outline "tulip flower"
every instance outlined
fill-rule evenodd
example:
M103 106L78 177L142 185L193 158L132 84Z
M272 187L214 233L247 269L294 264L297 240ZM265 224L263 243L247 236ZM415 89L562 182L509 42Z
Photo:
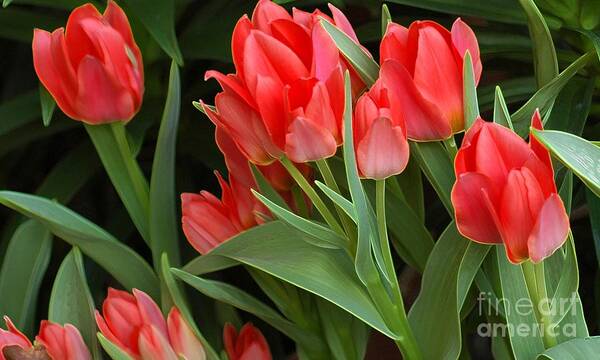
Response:
M342 141L341 129L344 101L343 71L348 67L331 38L319 24L319 18L323 17L341 29L350 37L358 42L349 22L339 10L330 5L333 19L318 11L307 13L295 9L291 15L282 7L268 0L259 0L251 19L244 15L238 22L232 35L232 51L236 74L225 75L214 71L207 71L206 78L215 78L224 90L215 97L216 111L205 105L203 110L215 124L226 131L249 160L260 165L267 165L284 155L296 163L303 163L333 156ZM355 86L363 87L361 81L354 81Z
M391 102L388 93L393 90L383 87L381 78L374 85L371 89L360 97L356 104L353 122L353 133L358 171L361 177L379 180L401 173L407 165L409 157L409 149L406 129L402 112L397 103Z
M225 324L223 336L225 349L230 360L268 360L272 359L268 344L266 340L260 331L250 323L246 323L238 334L234 326L230 324Z
M35 70L41 82L53 97L62 111L71 118L90 124L99 124L120 121L128 121L137 113L141 105L144 89L144 80L142 57L139 49L134 40L128 20L122 9L114 1L110 0L103 15L92 4L86 4L75 9L70 15L65 29L60 27L51 33L38 29L34 29L33 46L33 58Z
M90 352L84 342L79 330L70 324L66 324L64 327L47 321L42 321L39 334L36 338L36 343L43 345L51 359L59 360L83 360L92 359Z
M156 303L144 292L134 289L132 294L122 291L109 288L108 295L103 304L103 313L96 312L96 321L99 329L106 338L125 352L135 359L146 360L177 360L181 358L188 360L204 360L206 355L203 346L195 336L189 326L183 319L177 308L172 308L166 322Z
M387 78L386 83L395 82L397 86L402 88L402 95L397 98L405 115L408 137L417 141L443 140L456 133L464 130L463 101L463 59L468 50L472 59L476 84L479 80L482 68L477 40L471 28L460 19L456 19L450 32L434 21L415 21L407 28L391 22L380 45L380 61L382 65L382 77ZM386 65L387 62L394 62L394 65Z
M513 263L519 263L529 259L535 263L543 260L565 243L569 230L569 220L562 201L557 192L551 160L548 151L531 135L529 145L512 131L500 125L478 119L466 134L455 161L456 182L451 195L457 226L461 234L474 241L486 244L504 244L508 258ZM543 129L539 113L536 111L532 119L532 128Z
M7 328L7 330L0 328L0 360L6 360L4 356L4 349L10 347L16 346L24 349L28 349L32 347L32 345L28 338L15 327L11 320L8 316L4 316L4 320Z

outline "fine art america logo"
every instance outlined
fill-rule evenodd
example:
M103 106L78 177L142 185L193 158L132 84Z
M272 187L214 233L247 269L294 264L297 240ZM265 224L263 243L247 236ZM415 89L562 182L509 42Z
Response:
M478 314L488 320L478 325L477 334L482 337L512 337L516 336L523 337L543 337L545 332L552 336L577 337L577 324L574 319L581 301L575 292L570 297L557 299L545 299L535 304L527 297L514 300L496 297L492 294L482 292L477 299ZM541 314L544 318L551 319L552 323L544 324L536 323L536 314ZM497 320L508 318L516 322Z

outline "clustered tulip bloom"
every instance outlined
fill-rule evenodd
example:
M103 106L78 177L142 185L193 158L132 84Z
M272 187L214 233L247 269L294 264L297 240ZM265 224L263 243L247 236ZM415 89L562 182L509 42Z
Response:
M94 6L88 3L77 8L70 15L65 29L60 27L51 33L35 28L32 48L34 66L39 79L55 100L60 109L71 118L90 124L99 124L120 121L128 121L137 113L141 105L144 89L144 80L142 57L139 49L134 40L128 20L122 9L114 1L110 0L104 14L100 14Z
M361 96L356 104L353 122L353 133L358 171L361 177L379 180L401 173L407 165L409 157L409 147L407 137L407 133L402 110L394 99L403 94L390 94L396 90L392 87L387 88L383 86L383 79L379 79L370 90ZM395 82L389 82L389 86L394 86Z
M477 40L471 28L458 18L453 25L451 31L432 21L415 21L407 28L391 22L380 45L381 78L386 78L388 72L394 71L398 87L402 88L402 94L398 100L405 116L408 136L411 140L422 141L443 140L456 133L464 130L463 101L463 59L468 49L472 60L476 84L479 80L482 68ZM385 65L390 61L397 62L399 66Z
M229 360L271 360L272 358L267 341L259 330L250 323L246 323L242 328L238 334L234 326L230 324L225 325L223 334L224 340L224 344Z
M451 196L455 210L457 226L461 234L479 243L492 244L503 243L509 260L514 263L519 263L529 259L536 263L549 256L565 242L569 231L569 220L562 201L557 192L551 160L548 151L531 135L529 145L515 133L500 125L478 119L466 134L455 161L456 182L453 188ZM539 113L536 111L532 118L532 128L543 129Z
M182 316L177 308L173 307L166 321L157 305L145 292L134 289L133 294L123 291L109 288L108 295L103 304L103 313L96 312L96 321L99 329L106 338L136 360L177 360L181 358L188 360L201 360L206 358L204 348Z
M344 102L343 72L347 67L335 44L319 23L321 17L333 23L358 43L355 33L346 18L337 8L330 5L333 19L318 11L309 13L294 9L292 16L282 7L268 0L259 0L251 19L245 16L239 20L233 32L232 43L233 61L237 73L226 75L213 71L207 71L206 78L216 78L224 90L215 97L216 112L204 105L204 110L212 121L231 136L248 159L257 164L266 165L285 155L294 162L301 163L326 158L334 155L342 140L341 128Z
M67 324L64 327L48 321L42 321L39 333L36 339L36 343L41 347L36 347L35 350L48 355L50 359L57 360L91 360L91 355L79 332L73 325ZM6 348L16 347L27 353L34 350L33 345L28 338L17 329L9 318L5 315L4 319L7 327L7 331L0 328L0 360L5 360L4 351Z

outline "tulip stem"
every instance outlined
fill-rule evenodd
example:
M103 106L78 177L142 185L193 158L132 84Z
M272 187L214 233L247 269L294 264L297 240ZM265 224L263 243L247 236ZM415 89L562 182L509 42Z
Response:
M316 161L316 164L324 180L326 185L337 193L341 195L341 192L329 165L326 159L321 159ZM346 213L335 203L335 208L347 236L352 242L352 246L356 247L356 228L352 221Z
M344 231L341 227L329 209L305 177L287 157L283 157L279 160L292 177L309 198L327 223L332 229L344 237L345 235Z
M443 141L447 152L449 156L451 161L455 161L454 160L457 154L457 145L455 141L454 135L451 135L449 138Z
M522 264L522 267L526 283L531 300L534 312L543 332L543 340L546 348L550 348L557 345L557 341L551 316L550 301L551 301L548 297L545 278L544 262L542 262L535 264L529 261Z

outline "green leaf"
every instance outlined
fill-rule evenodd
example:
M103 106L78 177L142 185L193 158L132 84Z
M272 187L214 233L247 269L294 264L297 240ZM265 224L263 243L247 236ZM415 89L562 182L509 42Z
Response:
M306 332L293 323L283 317L273 309L242 290L223 282L205 279L190 274L178 269L172 268L171 270L173 274L186 283L202 293L219 301L223 302L250 313L256 316L274 327L296 342L302 344L307 345L320 342L317 338L312 338L316 335Z
M392 22L392 17L390 13L389 9L386 4L382 4L382 13L381 28L381 32L382 36L385 35L385 34L387 30L388 24Z
M505 310L507 325L516 329L519 325L526 326L528 331L526 335L522 335L517 331L509 332L510 340L514 356L516 360L524 360L533 359L539 354L544 351L544 345L541 336L533 336L533 331L539 333L537 321L533 312L533 308L529 307L530 311L518 311L516 307L520 299L529 299L529 295L524 276L521 266L512 264L508 260L503 246L496 246L498 264L502 289L502 295L505 300Z
M179 266L180 257L179 250L179 235L178 230L175 188L175 163L177 134L180 111L180 92L181 88L178 65L173 61L171 65L168 92L156 146L153 164L149 198L150 202L149 209L149 229L154 263L157 268L160 263L160 257L165 251L174 266Z
M555 102L555 104L549 117L544 125L545 129L565 131L575 135L581 136L589 113L595 88L595 78L586 78L575 76L567 84L560 93Z
M279 221L274 221L246 231L214 248L211 252L196 259L186 267L210 271L216 268L222 269L240 263L256 268L326 299L344 309L379 331L392 338L397 337L386 325L372 303L369 295L356 275L352 260L344 251L317 247L305 240L306 234ZM227 263L222 258L233 260ZM203 262L210 262L209 266L205 266ZM198 271L195 275L202 275Z
M147 293L154 298L158 298L158 282L156 276L144 259L128 247L122 244L104 230L71 210L55 202L37 196L9 191L0 191L0 203L26 216L37 220L49 229L53 233L73 246L77 246L84 253L100 265L128 289L137 288Z
M537 90L534 77L522 77L520 78L513 78L500 81L496 84L484 85L478 87L479 103L481 112L485 112L493 110L495 98L495 87L500 86L507 104L519 103L527 101Z
M551 153L575 174L598 196L600 196L600 148L599 148L586 140L575 135L559 131L549 130L541 131L533 129L532 133Z
M177 40L175 29L175 0L123 0L132 11L140 20L149 32L168 55L181 66L183 66L183 58Z
M206 339L196 324L186 298L185 298L183 290L176 281L171 272L171 268L167 254L163 253L161 260L161 277L164 282L175 305L179 310L183 317L203 346L209 360L220 360L219 356L210 343Z
M323 27L329 34L340 51L351 64L365 83L369 86L375 82L379 74L379 66L368 53L367 53L355 42L342 31L325 19L321 18L320 22Z
M410 151L418 163L421 169L431 183L439 197L451 216L453 216L454 212L450 197L451 190L455 181L453 165L448 156L443 146L440 142L410 142Z
M267 198L280 207L286 210L291 211L291 210L286 202L281 196L273 187L260 171L254 164L250 164L251 169L261 194L262 194Z
M468 49L464 57L463 70L463 94L464 100L463 104L464 108L464 113L465 129L469 129L471 126L479 116L479 112L477 94L475 78L471 56Z
M598 31L579 29L575 29L578 31L588 37L591 41L596 51L599 61L600 59L600 36L598 32Z
M44 126L49 126L52 118L52 116L56 107L56 103L50 94L40 82L39 91L40 101L42 113L42 118Z
M267 198L256 191L252 190L252 192L256 198L262 202L271 212L275 216L291 226L309 235L306 239L313 245L332 249L343 249L347 248L346 239L342 237L330 229L317 223L303 218L279 206Z
M503 95L501 90L499 86L496 86L494 106L493 119L494 122L513 130L513 126L511 118Z
M127 140L126 131L123 123L117 122L112 124L98 125L84 125L94 145L106 171L122 201L129 213L133 222L146 243L150 244L149 225L149 189L147 181L138 164Z
M498 0L490 0L483 2L476 0L389 0L389 2L430 10L439 12L465 16L480 17L488 20L513 24L525 24L526 20L522 13L516 6L516 1Z
M585 360L597 358L598 354L600 351L600 337L590 337L586 338L574 339L560 344L547 350L537 357L537 359L564 360Z
M18 128L38 118L40 113L40 109L39 105L40 99L37 91L31 91L13 98L5 102L0 105L0 126L0 135L6 134L13 130Z
M594 242L596 254L596 259L600 265L600 197L587 189L586 192L586 196L587 204L589 208L590 216L589 215L590 220L592 233L592 237Z
M461 352L462 342L460 319L460 311L467 293L476 274L488 251L489 247L473 243L459 234L453 221L439 238L431 253L423 275L420 292L408 315L409 321L419 345L425 359L457 359Z
M519 0L520 3L527 16L529 30L533 45L534 69L538 88L542 88L553 80L558 74L558 64L556 52L550 32L543 16L540 12L533 0Z
M122 350L116 345L110 341L100 332L98 332L97 335L99 341L106 353L114 360L135 360Z
M10 240L0 272L0 314L9 315L17 327L27 334L32 335L34 330L34 322L39 290L50 260L52 247L52 237L42 224L33 220L28 220L19 226Z
M357 223L357 215L353 204L348 200L326 185L321 182L317 180L315 183L325 194L328 198L332 201L350 217L350 219Z
M529 126L531 118L535 110L539 109L543 118L547 112L552 108L554 101L562 89L579 70L583 69L594 54L588 53L579 58L570 65L557 76L541 88L520 108L511 116L515 130L519 135L524 136L528 133Z
M419 165L414 158L410 158L407 166L403 172L395 177L397 181L405 201L410 205L414 212L421 220L425 220L425 210L423 186L423 182L421 172ZM393 178L391 178L389 182L393 184ZM397 197L401 197L400 194L396 194Z
M324 333L332 353L334 360L361 360L365 358L366 349L369 336L366 326L361 321L347 313L342 311L334 305L324 300L317 300L318 313L320 316Z
M63 325L69 323L76 327L80 332L91 353L95 359L100 358L100 351L96 334L96 324L94 315L95 307L88 285L84 268L82 255L78 248L74 247L64 259L54 280L54 284L51 292L48 313L48 320Z

